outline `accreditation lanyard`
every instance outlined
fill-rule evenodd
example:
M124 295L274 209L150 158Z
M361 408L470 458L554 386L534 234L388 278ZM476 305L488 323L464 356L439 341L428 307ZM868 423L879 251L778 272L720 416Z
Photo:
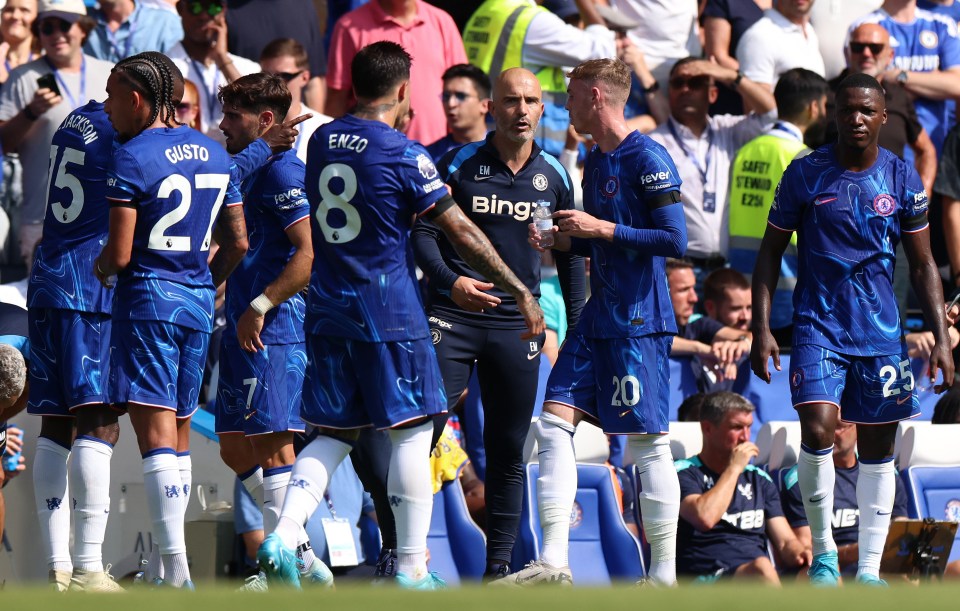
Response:
M688 158L698 171L701 177L703 187L706 188L707 184L707 178L712 162L714 149L713 146L713 131L708 125L707 130L707 151L705 161L705 165L701 165L699 160L693 152L685 146L674 125L672 118L666 122L672 136L681 150Z
M44 58L51 70L60 89L62 94L66 95L72 109L78 108L86 99L86 66L85 55L81 55L80 81L79 88L79 103L60 74L59 71L48 58Z
M117 37L117 33L122 28L123 24L118 28L117 32L112 31L107 27L104 28L113 56L117 62L130 56L133 38L135 32L138 24L132 19L129 22L129 31L125 40L122 55L120 51L120 46Z
M8 73L13 69L10 64L9 60L5 58L4 63L5 68ZM25 62L21 62L23 63L27 63L33 60L34 59L33 52L31 51L28 58Z
M195 60L190 60L202 83L208 111L208 115L204 118L207 122L211 122L215 121L218 115L216 111L218 106L217 93L220 74L219 68L214 67L214 75L211 83L207 83L205 66L199 63Z

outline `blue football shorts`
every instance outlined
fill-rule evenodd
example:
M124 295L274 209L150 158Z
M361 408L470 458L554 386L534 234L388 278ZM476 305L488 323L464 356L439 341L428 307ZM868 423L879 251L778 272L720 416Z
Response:
M291 431L304 432L304 424L300 417L301 398L306 364L306 351L303 343L265 345L263 350L253 353L245 351L235 342L226 341L221 344L219 378L216 398L215 433L240 433L252 435Z
M668 432L669 404L669 354L674 335L662 334L631 338L613 339L587 338L575 332L568 336L560 351L558 359L548 379L544 401L558 403L572 407L582 412L609 434L662 434Z
M28 403L28 413L42 416L72 416L71 411L86 405L110 404L107 390L111 328L111 318L109 314L50 308L29 308L28 321L31 346L29 374L30 389Z
M837 406L844 421L865 424L880 424L896 422L918 416L920 412L916 390L916 380L911 368L906 344L902 342L900 354L877 356L853 356L841 354L816 345L801 345L792 347L790 367L790 380L792 400L795 408L811 403L829 403Z
M110 353L110 396L118 403L130 403L174 411L179 419L190 417L196 412L210 337L210 333L166 322L133 320L114 320Z
M381 429L392 428L410 421L446 412L446 399L438 363L430 338L393 342L365 342L342 338L307 335L306 344L308 363L303 390L302 418L307 424L334 429L351 429L372 426Z

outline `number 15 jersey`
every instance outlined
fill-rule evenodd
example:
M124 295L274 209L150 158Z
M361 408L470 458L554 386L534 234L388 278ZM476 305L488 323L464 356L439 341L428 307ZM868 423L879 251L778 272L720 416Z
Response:
M371 342L391 342L425 338L429 334L416 277L409 235L414 217L425 213L448 192L425 148L383 123L349 115L317 128L308 145L306 187L311 213L312 238L315 255L309 290L305 329L307 333Z
M240 193L230 177L231 159L220 145L197 131L186 127L148 129L125 143L117 152L109 175L107 197L110 205L136 208L137 214L131 260L118 279L113 314L115 320L145 320L169 322L201 331L211 332L215 291L207 260L210 247L212 229L222 206L243 205Z

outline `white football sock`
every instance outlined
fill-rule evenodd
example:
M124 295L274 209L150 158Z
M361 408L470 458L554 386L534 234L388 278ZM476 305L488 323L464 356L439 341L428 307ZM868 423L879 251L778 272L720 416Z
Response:
M190 496L192 492L192 459L189 451L177 453L178 468L181 480L183 492L183 507L185 513L189 502Z
M264 499L263 486L263 472L260 466L258 465L252 469L244 473L237 475L242 484L250 494L256 503L256 507L262 507Z
M43 549L49 569L71 572L73 567L70 554L70 521L71 505L69 495L67 462L70 455L70 450L45 437L38 437L34 462L32 466L35 502L40 527Z
M189 577L189 570L187 564L184 528L183 492L176 452L171 448L161 448L149 452L143 459L145 490L149 509L153 525L153 532L159 546L165 581L175 587L180 587Z
M397 542L398 572L418 581L427 575L426 549L433 504L432 477L430 463L431 442L433 433L433 422L429 421L413 428L391 429L389 435L392 445L391 457L388 475L387 489L397 526Z
M264 502L262 507L263 519L263 528L265 533L273 533L277 526L291 476L292 465L268 469L263 472L263 490Z
M668 435L631 435L628 441L639 475L640 491L638 497L641 512L643 529L651 550L651 564L647 574L656 584L669 586L676 584L676 546L680 499L680 489L676 469L673 462Z
M296 550L301 531L322 500L331 475L352 449L348 443L320 434L302 450L293 467L280 518L275 531L284 545L292 550Z
M836 473L832 458L833 446L823 450L812 450L801 444L797 473L804 509L811 532L812 542L812 551L814 556L829 552L837 552L837 547L832 534L832 522Z
M73 560L75 568L91 572L103 572L102 555L102 548L109 515L110 503L110 480L113 445L95 437L81 436L75 440L72 451L73 455L70 465L70 486L74 503L75 530Z
M568 552L570 517L577 491L577 474L575 450L573 440L576 429L574 425L551 413L544 412L536 424L536 433L539 449L539 477L537 483L540 523L543 535L543 548L540 560L555 568L568 567Z
M896 474L892 458L883 462L873 463L860 462L856 493L858 507L860 512L858 541L859 557L857 576L868 574L879 577L880 562L889 528L896 490Z

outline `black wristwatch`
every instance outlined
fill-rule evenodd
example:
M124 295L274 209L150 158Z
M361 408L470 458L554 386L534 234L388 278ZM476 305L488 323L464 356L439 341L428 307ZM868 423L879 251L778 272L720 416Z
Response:
M738 70L736 76L736 78L732 81L731 85L732 89L736 90L739 86L744 77L744 74Z
M648 87L643 88L643 94L650 94L658 92L660 89L659 81L656 80Z

